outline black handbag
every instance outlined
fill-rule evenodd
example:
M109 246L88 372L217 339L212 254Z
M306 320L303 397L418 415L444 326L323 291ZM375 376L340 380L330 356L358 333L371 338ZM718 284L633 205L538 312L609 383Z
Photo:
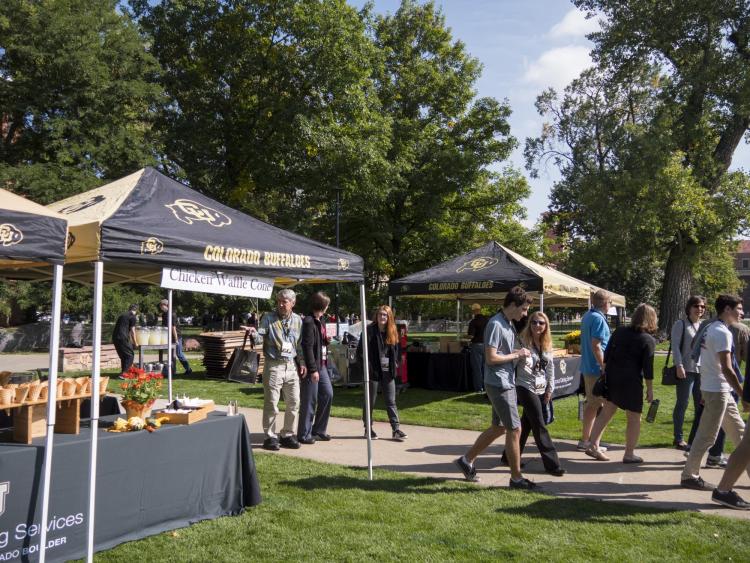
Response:
M592 389L592 394L598 397L607 398L608 392L607 384L606 379L606 374L604 371L597 380L594 385Z
M676 369L676 365L668 366L672 348L672 344L670 340L667 358L662 373L661 385L676 385L678 381ZM680 343L680 350L681 352L684 341L685 328L685 323L683 319L683 328Z
M259 364L259 355L254 349L254 343L251 338L251 350L246 350L245 348L248 338L248 333L246 332L242 346L234 349L227 365L227 380L232 381L246 383L256 383L258 374Z

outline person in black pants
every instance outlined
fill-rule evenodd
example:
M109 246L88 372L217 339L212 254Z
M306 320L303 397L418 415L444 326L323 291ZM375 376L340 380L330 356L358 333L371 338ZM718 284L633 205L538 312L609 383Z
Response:
M112 341L114 345L121 362L121 373L126 373L130 368L133 363L135 338L136 314L138 307L136 304L131 304L127 312L119 316L115 324L112 336Z
M370 401L370 419L372 424L372 412L377 395L378 387L382 388L389 420L392 428L392 438L396 441L404 441L408 436L401 430L396 403L396 389L395 378L397 371L399 354L398 350L399 344L398 335L392 310L388 305L382 305L376 311L372 323L362 335L358 347L357 354L361 361L363 357L363 338L367 338L370 383L369 387ZM363 404L363 421L366 425L366 406ZM373 440L378 438L371 426L370 435ZM365 425L365 438L369 431Z
M521 418L521 432L519 440L519 450L522 454L528 435L532 432L546 472L555 476L563 476L567 471L561 467L557 452L546 427L544 411L544 406L551 403L554 386L554 367L552 353L552 343L548 317L538 310L532 314L519 336L522 345L531 352L530 356L518 362L516 366L516 389L519 407L523 407L523 414ZM504 452L501 462L508 464Z
M325 327L324 317L331 300L324 292L316 292L311 299L311 314L303 318L301 333L301 346L303 354L303 360L307 369L300 382L300 413L297 434L298 441L303 444L314 444L316 440L328 441L332 438L327 432L333 395L333 390L327 368L327 350L328 340Z

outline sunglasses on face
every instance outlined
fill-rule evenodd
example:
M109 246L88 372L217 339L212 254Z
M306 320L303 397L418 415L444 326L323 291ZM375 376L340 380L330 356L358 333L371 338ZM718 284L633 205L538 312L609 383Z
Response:
M532 325L539 326L546 326L546 322L541 320L533 320L531 321L530 321Z
M698 309L705 309L706 307L705 305L697 304L692 306Z

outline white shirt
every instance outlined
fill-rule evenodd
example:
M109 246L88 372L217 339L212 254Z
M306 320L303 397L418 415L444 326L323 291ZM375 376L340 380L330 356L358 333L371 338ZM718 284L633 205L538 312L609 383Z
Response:
M701 385L701 390L711 392L730 392L731 388L724 376L722 372L719 357L719 352L731 352L732 346L732 336L730 331L723 322L718 321L712 323L706 330L705 337L701 346L700 363Z

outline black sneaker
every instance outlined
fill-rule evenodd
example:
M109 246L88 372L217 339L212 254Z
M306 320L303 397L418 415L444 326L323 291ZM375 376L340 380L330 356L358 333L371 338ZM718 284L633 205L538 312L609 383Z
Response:
M312 434L312 437L319 441L330 441L332 437L328 434L314 434L316 433Z
M454 460L455 465L460 469L464 476L465 480L472 482L480 481L477 476L475 467L464 460L463 456L462 456Z
M735 491L731 490L727 492L720 492L716 487L713 491L711 499L717 503L733 509L742 510L750 510L750 504L742 499Z
M718 456L713 456L709 455L707 458L705 468L726 468L728 461L728 459L722 455Z
M511 478L509 487L513 489L530 490L538 490L541 488L537 484L525 478L515 481Z
M300 445L299 441L293 436L287 436L281 438L280 442L280 446L285 448L292 449L299 449Z
M311 437L304 437L302 438L298 438L298 441L300 444L311 445L315 444L316 442L315 438Z
M399 429L397 429L393 431L392 436L393 440L400 442L403 442L409 436Z
M706 482L700 477L695 478L689 478L681 480L680 485L684 488L695 490L704 491L709 491L714 489L714 485Z
M280 449L279 444L277 438L268 438L264 440L262 447L267 450L272 451L277 451Z
M379 438L378 437L374 430L372 428L370 431L370 436L372 440L376 440ZM365 430L364 434L364 438L367 439L368 438L368 434L366 430Z

